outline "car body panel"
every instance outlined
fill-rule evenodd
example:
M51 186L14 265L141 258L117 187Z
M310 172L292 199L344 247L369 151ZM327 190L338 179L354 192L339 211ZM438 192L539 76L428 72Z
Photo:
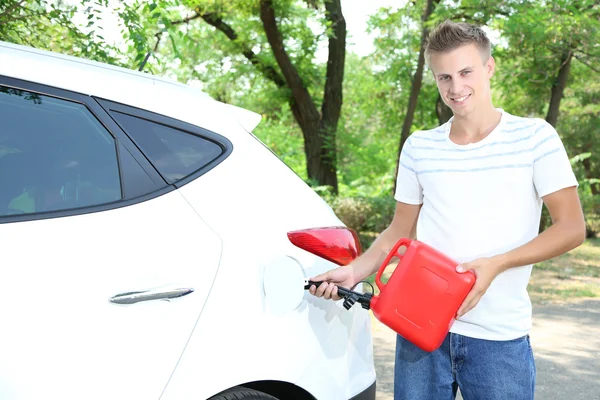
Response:
M287 238L287 232L319 226L340 226L344 225L328 206L287 168L278 168L279 159L268 157L268 150L248 134L236 141L231 156L218 166L220 174L207 174L184 186L179 190L201 216L224 240L223 256L214 289L179 366L162 399L176 399L195 387L194 397L203 398L229 387L243 376L245 381L272 379L294 383L302 387L319 399L347 399L369 386L375 379L370 331L370 314L358 306L346 311L341 303L318 299L307 293L298 308L284 315L275 315L268 309L262 283L265 267L287 255L300 262L306 279L337 266L296 247ZM236 176L236 185L223 185L222 176ZM211 375L211 371L228 371L224 374ZM210 345L221 340L222 346ZM212 376L208 381L197 377ZM262 179L267 174L270 180ZM314 374L320 377L315 382ZM298 289L303 286L299 280Z
M249 131L260 121L260 115L219 103L197 89L138 72L0 42L0 74L131 106L189 123L226 137L234 147L230 155L209 172L176 189L121 208L73 216L0 225L0 239L14 247L4 256L0 297L8 306L3 322L13 327L0 339L0 396L19 400L44 397L134 399L202 399L233 386L257 380L278 380L302 387L318 399L349 399L375 382L369 312L356 307L347 312L340 302L325 301L305 293L301 305L282 316L270 313L262 281L265 268L285 256L299 262L307 278L337 266L289 243L287 231L344 225L328 205ZM155 288L164 285L192 286L194 293L172 301L153 301L127 305L114 305L107 300L117 293Z
M0 224L0 242L4 244L2 274L0 281L0 302L4 304L0 316L4 327L0 336L0 397L14 400L44 398L130 399L137 398L158 398L174 369L211 289L221 255L221 240L202 221L177 190L155 199L132 206L97 213L27 222ZM108 301L115 294L169 287L193 288L194 292L184 297L169 301L157 300L127 305L114 304Z

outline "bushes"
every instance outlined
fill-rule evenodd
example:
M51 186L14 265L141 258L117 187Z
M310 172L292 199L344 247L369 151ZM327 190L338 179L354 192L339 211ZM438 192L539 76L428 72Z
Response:
M386 228L391 221L393 217L396 201L390 196L389 198L369 198L365 197L347 198L338 197L330 203L335 212L342 221L350 227L358 232L374 232L379 233Z
M346 197L342 196L333 196L329 192L316 189L317 192L326 200L340 219L349 227L355 230L359 235L363 249L366 250L380 233L387 227L392 220L394 213L396 202L392 196L369 197L363 196ZM596 237L600 231L600 215L597 211L600 207L597 202L597 196L591 197L582 196L582 203L586 220L587 237ZM546 206L543 206L541 225L542 230L550 226L552 222Z
M396 202L392 196L386 197L335 197L326 199L331 206L338 217L349 227L355 230L359 235L364 251L368 248L380 232L384 230L389 224L393 218Z
M600 233L600 196L587 193L589 190L588 188L587 192L585 187L579 189L579 195L584 215L586 228L586 238L592 238L597 237ZM542 214L540 226L540 233L552 225L552 219L546 206L544 205L542 210Z
M580 197L586 222L586 236L589 238L597 237L600 233L600 195L591 193L591 187L590 190L586 192L580 189Z
M598 237L598 236L600 232L600 214L592 214L590 215L586 215L586 236L587 238L591 238Z

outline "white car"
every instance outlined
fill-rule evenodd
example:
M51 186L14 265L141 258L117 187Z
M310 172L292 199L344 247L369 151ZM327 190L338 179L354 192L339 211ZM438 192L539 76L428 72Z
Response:
M2 246L0 289L0 399L198 400L203 399L375 399L375 374L369 313L358 306L346 311L341 303L316 298L303 289L303 280L351 260L361 251L356 235L341 223L329 206L250 132L261 119L257 114L215 101L197 89L139 72L21 46L0 42L0 242ZM278 286L287 277L299 283Z

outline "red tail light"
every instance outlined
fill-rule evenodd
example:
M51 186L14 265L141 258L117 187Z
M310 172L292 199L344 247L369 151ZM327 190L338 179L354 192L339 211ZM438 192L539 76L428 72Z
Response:
M343 227L328 227L302 230L289 232L288 237L293 244L305 250L339 265L347 265L361 254L361 247L359 238L355 231L351 229Z

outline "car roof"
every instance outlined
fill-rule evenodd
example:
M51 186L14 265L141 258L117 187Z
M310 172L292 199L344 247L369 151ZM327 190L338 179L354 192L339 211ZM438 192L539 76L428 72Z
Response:
M81 58L6 42L0 40L0 75L37 83L134 106L177 118L179 108L189 106L190 102L208 118L231 110L246 130L251 131L260 121L260 115L248 110L219 102L197 88L166 78L134 70Z

